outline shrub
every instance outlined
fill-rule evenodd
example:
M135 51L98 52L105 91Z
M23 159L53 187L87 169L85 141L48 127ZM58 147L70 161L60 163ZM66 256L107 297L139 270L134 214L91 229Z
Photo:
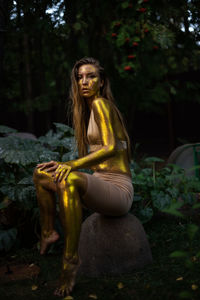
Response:
M194 205L197 201L198 197L197 193L200 193L200 182L198 178L194 177L189 177L185 175L185 170L175 165L167 165L158 170L155 167L156 163L164 162L160 158L152 157L148 157L138 164L137 163L133 163L131 168L134 191L133 205L132 208L133 213L144 223L149 221L153 216L153 215L159 211L171 213L177 216L181 216L180 212L177 210L184 205Z
M3 211L7 209L7 205L5 205L7 199L17 207L18 213L18 220L14 227L9 228L9 224L0 224L0 250L8 251L13 245L17 238L18 226L21 222L20 218L26 219L26 215L31 216L31 222L38 222L38 218L39 214L36 199L35 191L32 179L33 171L37 163L53 160L62 161L73 159L77 156L77 153L73 151L74 147L74 139L72 129L66 125L58 123L54 123L56 128L55 133L52 129L45 135L35 140L22 138L17 135L17 131L11 128L4 126L0 126L0 134L3 135L0 139L0 165L1 169L0 178L0 212L3 213Z

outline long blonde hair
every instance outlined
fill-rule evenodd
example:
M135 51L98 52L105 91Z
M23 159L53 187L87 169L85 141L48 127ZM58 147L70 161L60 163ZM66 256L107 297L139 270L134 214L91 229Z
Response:
M87 134L87 130L89 119L89 113L90 113L88 108L87 103L80 95L78 85L78 71L81 66L86 64L90 64L95 66L99 72L100 78L104 85L100 89L100 95L112 103L118 115L122 125L128 148L128 152L129 160L131 155L130 150L130 140L124 124L122 116L115 104L113 96L111 90L109 81L105 73L104 68L101 67L99 61L90 57L86 57L76 62L72 70L71 77L71 84L70 97L72 101L73 121L73 125L75 132L75 136L77 144L79 155L81 157L87 155L88 151L87 152L88 145Z

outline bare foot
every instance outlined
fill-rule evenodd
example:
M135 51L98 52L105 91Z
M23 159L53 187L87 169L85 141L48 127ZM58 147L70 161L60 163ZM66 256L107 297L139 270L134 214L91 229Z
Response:
M63 265L63 269L61 274L59 287L55 290L54 295L62 297L67 296L71 293L75 284L75 282L76 274L80 264L78 258L74 259L68 260L64 260Z
M41 255L45 254L46 251L50 244L54 243L55 242L59 239L59 237L58 233L54 230L49 236L45 237L41 237L40 248L40 253Z

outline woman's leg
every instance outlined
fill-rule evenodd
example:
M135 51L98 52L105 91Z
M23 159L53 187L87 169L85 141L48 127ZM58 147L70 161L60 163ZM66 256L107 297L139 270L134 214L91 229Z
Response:
M52 243L56 241L59 237L58 233L55 231L54 226L56 210L56 205L55 196L56 186L54 182L53 181L52 174L41 170L36 168L33 175L33 179L35 184L38 203L40 211L41 234L40 250L40 254L44 254L48 246Z
M66 181L62 180L61 182L57 183L57 191L59 196L60 212L61 217L64 230L64 237L65 237L61 276L59 288L56 288L55 295L61 296L68 295L72 290L75 283L75 278L77 270L79 265L78 250L78 246L81 227L82 219L82 207L80 199L80 196L85 194L87 187L87 178L84 173L76 172L71 172L68 177Z

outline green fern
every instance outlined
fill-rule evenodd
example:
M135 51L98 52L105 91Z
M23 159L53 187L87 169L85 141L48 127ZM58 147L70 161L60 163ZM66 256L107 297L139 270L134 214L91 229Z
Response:
M19 137L13 136L7 136L9 137L4 137L0 138L0 158L4 160L6 163L11 164L15 164L25 166L32 164L35 164L43 161L54 160L59 160L59 154L48 149L38 143L37 141L28 139L23 139Z
M15 133L17 132L17 130L3 125L0 125L0 133L6 134Z

